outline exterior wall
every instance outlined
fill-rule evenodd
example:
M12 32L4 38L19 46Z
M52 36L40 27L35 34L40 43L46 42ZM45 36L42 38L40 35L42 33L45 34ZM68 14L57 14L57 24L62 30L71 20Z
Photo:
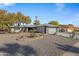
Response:
M28 32L28 28L26 28L25 27L24 32Z
M20 29L16 30L18 29L15 29L15 32L20 32L21 31L21 27Z
M64 32L57 32L56 35L59 35L65 37L71 37L71 34Z
M68 32L72 32L76 29L74 28L68 28L67 30Z
M14 28L11 28L11 32L14 32L15 31Z
M74 39L79 39L79 34L76 34L74 37Z
M75 30L73 28L60 28L60 32L62 29L65 31L62 32L73 32Z
M72 32L72 29L67 29L68 32Z
M40 26L42 27L37 27L36 31L37 29L37 32L44 33L45 33L45 27L44 27Z
M73 34L65 33L57 32L56 35L59 35L65 37L71 37L72 35ZM71 38L75 39L79 39L79 34L74 34L76 35L73 37Z
M20 32L21 31L21 27L20 29L12 28L11 27L11 32Z
M37 32L42 33L51 34L55 34L58 30L58 28L48 27L39 27L35 30L37 30Z
M49 34L55 34L57 29L55 28L51 28L47 27L46 29L46 33Z
M64 32L73 32L76 28L74 26L68 25L64 25L60 27L62 28L61 29L67 30Z

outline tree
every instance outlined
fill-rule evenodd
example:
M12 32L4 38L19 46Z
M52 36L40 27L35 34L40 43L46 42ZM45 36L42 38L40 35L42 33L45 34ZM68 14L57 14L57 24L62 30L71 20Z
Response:
M23 16L22 20L23 20L24 23L29 24L31 23L31 20L29 16Z
M38 20L34 20L34 25L40 25L40 21Z
M5 10L0 10L0 29L3 30L9 30L10 28L10 26L14 25L16 23L23 22L27 24L30 24L31 22L31 20L29 16L26 16L24 15L20 12L14 13L10 13Z
M5 24L4 26L5 22L4 22L6 17L7 11L5 10L0 10L0 29L2 29L2 31L5 27Z
M20 12L17 12L17 17L20 23L21 21L22 23L22 19L24 15Z
M30 24L31 22L31 20L29 16L26 16L21 13L22 12L17 12L17 15L19 22L23 22L27 24Z
M51 21L47 24L55 25L59 25L60 24L56 21Z

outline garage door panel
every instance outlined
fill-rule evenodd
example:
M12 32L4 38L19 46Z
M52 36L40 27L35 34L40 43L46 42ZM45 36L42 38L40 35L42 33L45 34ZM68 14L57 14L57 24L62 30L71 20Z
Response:
M47 28L46 31L47 34L52 34L56 33L56 28Z

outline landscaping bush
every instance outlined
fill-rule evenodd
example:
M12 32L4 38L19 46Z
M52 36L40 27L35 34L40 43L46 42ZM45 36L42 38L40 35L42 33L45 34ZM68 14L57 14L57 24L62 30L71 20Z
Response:
M30 37L38 37L43 35L40 33L36 33L36 31L37 30L34 29L30 30Z
M35 29L31 29L30 32L31 33L35 33L37 31Z
M37 37L37 34L35 33L35 29L33 29L29 32L31 32L30 35L30 37Z
M36 33L30 33L30 37L37 37Z

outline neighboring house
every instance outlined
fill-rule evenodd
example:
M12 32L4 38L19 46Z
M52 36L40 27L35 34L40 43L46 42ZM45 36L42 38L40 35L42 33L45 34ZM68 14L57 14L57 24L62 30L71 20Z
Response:
M61 32L72 32L77 28L75 26L71 25L60 25L60 28Z
M76 27L76 32L79 32L79 27Z

